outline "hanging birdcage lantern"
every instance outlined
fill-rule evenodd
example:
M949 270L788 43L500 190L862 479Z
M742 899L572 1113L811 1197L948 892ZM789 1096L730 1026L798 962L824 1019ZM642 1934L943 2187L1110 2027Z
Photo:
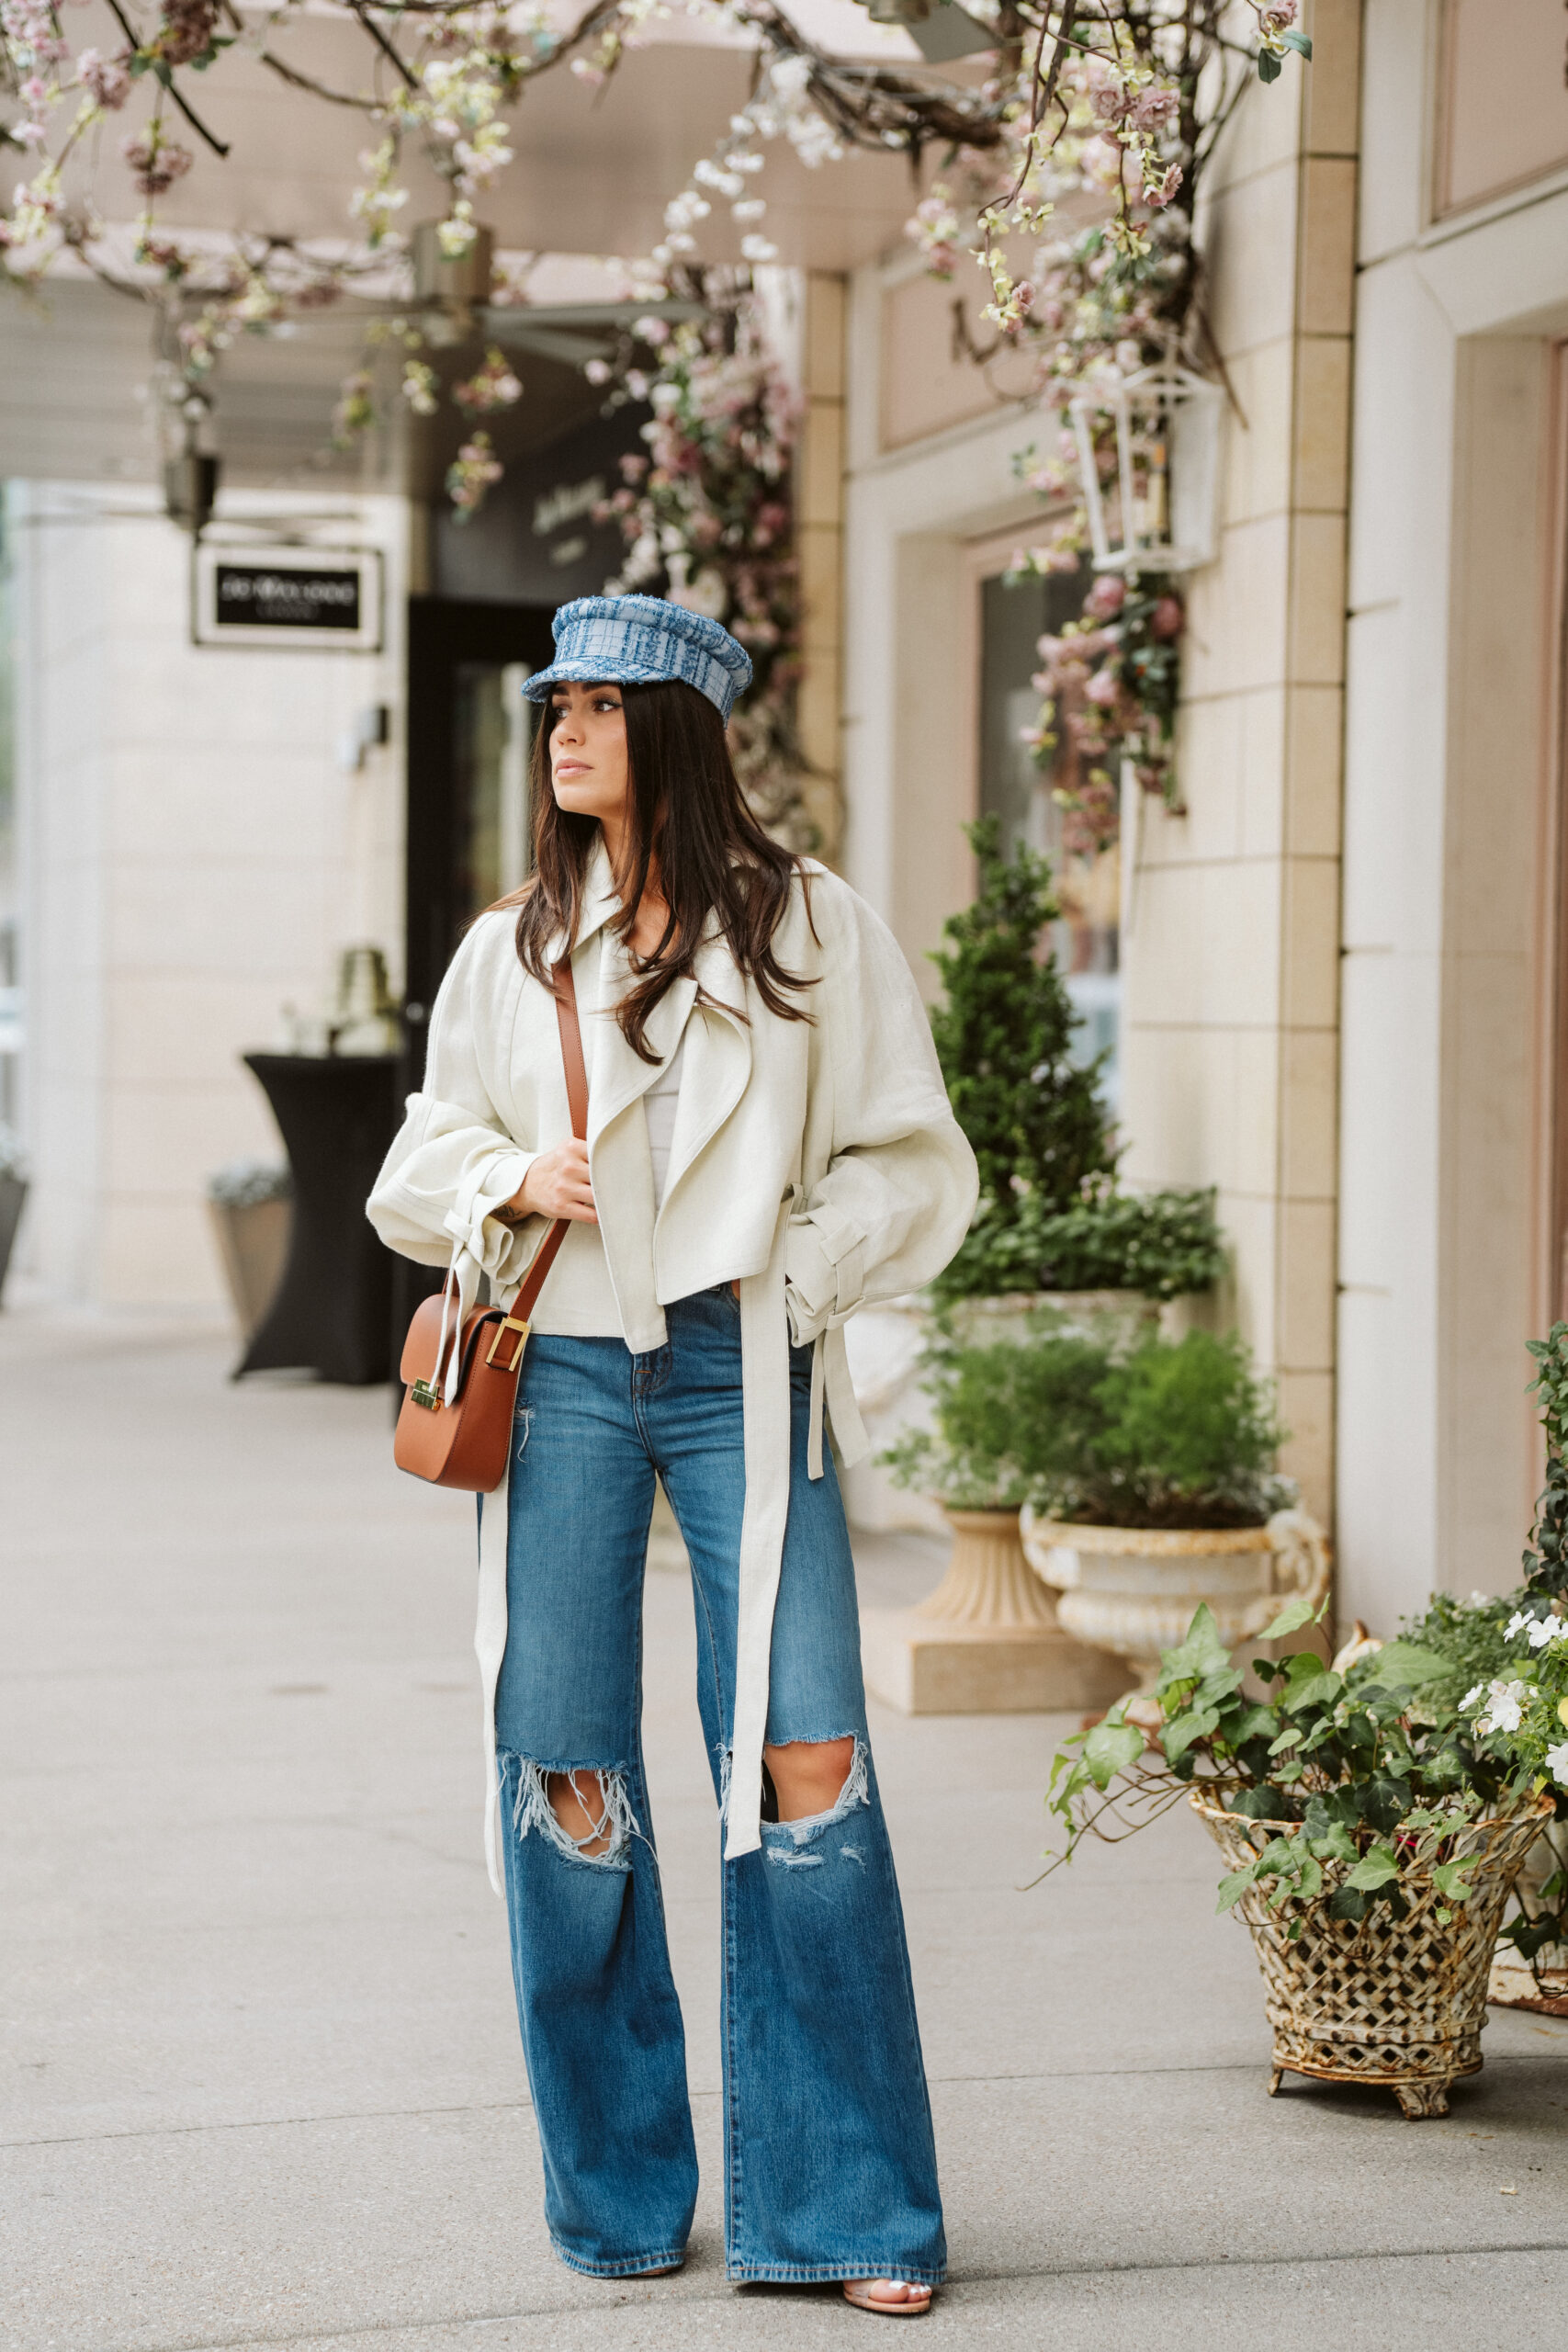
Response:
M1082 393L1070 404L1095 569L1134 578L1140 574L1189 572L1213 560L1216 551L1221 418L1225 399L1222 389L1168 357L1107 390ZM1100 421L1108 417L1113 429L1114 466L1102 481L1099 456Z

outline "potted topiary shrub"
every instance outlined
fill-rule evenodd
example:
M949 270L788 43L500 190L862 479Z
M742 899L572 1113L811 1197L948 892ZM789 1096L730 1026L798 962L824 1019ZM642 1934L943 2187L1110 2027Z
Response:
M1321 1528L1295 1507L1296 1489L1273 1468L1281 1436L1269 1384L1256 1374L1240 1340L1192 1330L1177 1343L1145 1331L1129 1348L1117 1334L1089 1345L1061 1333L1041 1336L1039 1381L1071 1392L1074 1409L1018 1438L1032 1490L1021 1520L1021 1546L1036 1571L1056 1592L1060 1623L1081 1639L1133 1659L1144 1675L1140 1698L1153 1691L1163 1650L1179 1639L1198 1604L1207 1603L1228 1646L1257 1634L1287 1592L1307 1593L1314 1609L1328 1589L1329 1555Z
M1160 1302L1213 1286L1225 1265L1211 1191L1120 1195L1113 1181L1117 1153L1100 1092L1103 1056L1086 1063L1075 1058L1076 1011L1047 940L1057 911L1048 863L1021 847L1010 861L1001 855L996 819L969 828L980 867L976 901L944 925L944 946L933 955L945 991L932 1016L933 1035L954 1111L977 1156L981 1195L971 1232L931 1293L863 1309L845 1329L852 1377L869 1434L885 1445L930 1422L919 1384L931 1307L946 1309L953 1329L978 1341L1018 1334L1027 1313L1047 1299L1079 1321L1117 1315L1131 1328L1156 1317ZM862 1525L941 1524L935 1506L912 1486L901 1505L872 1464L847 1474L851 1513Z
M1509 1753L1503 1682L1490 1686L1490 1717L1451 1693L1451 1661L1420 1643L1356 1638L1328 1665L1314 1646L1252 1663L1267 1695L1253 1701L1212 1611L1199 1609L1183 1641L1166 1651L1155 1691L1158 1747L1119 1702L1099 1724L1057 1751L1048 1801L1069 1828L1063 1862L1088 1834L1122 1837L1186 1797L1229 1865L1219 1889L1219 1909L1237 1911L1254 1936L1274 2039L1269 2094L1287 2074L1393 2087L1407 2118L1443 2115L1451 2081L1481 2067L1489 1962L1511 1883L1554 1807L1541 1782L1545 1752ZM1280 1641L1303 1629L1314 1612L1302 1597L1260 1631Z
M243 1159L228 1164L209 1179L207 1189L209 1211L234 1309L243 1336L248 1340L259 1327L277 1290L287 1259L291 1222L292 1186L288 1167Z
M19 1141L8 1128L0 1127L0 1296L3 1296L6 1274L28 1190L28 1166Z

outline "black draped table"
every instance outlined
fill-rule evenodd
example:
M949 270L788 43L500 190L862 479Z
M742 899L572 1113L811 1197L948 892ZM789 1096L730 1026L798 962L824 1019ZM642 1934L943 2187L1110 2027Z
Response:
M394 1056L312 1057L255 1052L243 1057L265 1091L288 1152L294 1189L289 1251L279 1288L234 1375L273 1368L310 1368L326 1381L354 1385L384 1382L391 1377L393 1259L367 1222L364 1206L397 1125L400 1059Z

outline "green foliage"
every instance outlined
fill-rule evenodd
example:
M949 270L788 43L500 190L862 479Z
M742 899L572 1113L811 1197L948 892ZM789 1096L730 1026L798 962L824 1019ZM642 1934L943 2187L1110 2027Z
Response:
M1542 1600L1568 1599L1568 1323L1558 1322L1546 1340L1528 1343L1540 1370L1529 1390L1540 1398L1540 1412L1548 1448L1547 1484L1538 1502L1536 1525L1523 1561L1527 1590Z
M1117 1503L1122 1512L1113 1524L1258 1524L1279 1506L1275 1482L1267 1476L1284 1434L1274 1414L1270 1387L1255 1375L1240 1339L1191 1331L1175 1345L1152 1335L1141 1340L1124 1363L1113 1366L1096 1392L1107 1421L1095 1451L1096 1488L1084 1501Z
M949 1326L940 1325L927 1352L927 1390L934 1401L935 1432L912 1431L881 1457L899 1484L922 1487L958 1507L1013 1508L1030 1500L1048 1515L1084 1522L1146 1527L1258 1525L1294 1497L1294 1489L1270 1474L1280 1436L1268 1385L1255 1375L1239 1340L1193 1332L1173 1344L1148 1331L1129 1345L1108 1327L1086 1331L1046 1308L1026 1318L1021 1338L977 1345L960 1342Z
M1126 1797L1149 1819L1197 1783L1231 1813L1274 1831L1251 1862L1221 1882L1217 1907L1229 1910L1249 1889L1261 1891L1271 1911L1292 1910L1289 1934L1300 1935L1305 1907L1324 1898L1330 1917L1358 1922L1382 1903L1401 1917L1408 1907L1403 1883L1414 1870L1429 1870L1449 1913L1470 1894L1472 1860L1455 1850L1455 1841L1480 1812L1529 1796L1532 1780L1500 1755L1457 1705L1433 1706L1430 1694L1450 1672L1450 1661L1416 1642L1398 1641L1335 1672L1312 1647L1252 1665L1269 1690L1265 1701L1248 1699L1207 1605L1198 1609L1184 1642L1164 1653L1156 1694L1162 1718L1159 1765L1122 1736L1124 1710L1111 1709L1092 1761L1083 1734L1065 1744L1053 1764L1048 1802L1070 1832L1064 1859ZM1281 1640L1305 1622L1303 1606L1293 1602L1281 1611L1262 1638Z
M1072 1292L1126 1289L1160 1300L1211 1289L1224 1271L1224 1254L1211 1188L1122 1197L1101 1186L1064 1208L1052 1207L1035 1192L1023 1193L1005 1215L986 1202L959 1250L932 1287L938 1300L1045 1291Z
M966 829L980 868L980 890L974 904L944 923L945 947L933 953L946 998L932 1012L933 1035L953 1112L977 1156L982 1197L1008 1216L1020 1182L1055 1210L1077 1202L1088 1182L1111 1172L1115 1161L1097 1090L1104 1057L1085 1067L1072 1059L1073 1006L1053 956L1040 955L1042 933L1058 913L1048 864L1021 846L1010 862L1000 854L998 820L987 817Z

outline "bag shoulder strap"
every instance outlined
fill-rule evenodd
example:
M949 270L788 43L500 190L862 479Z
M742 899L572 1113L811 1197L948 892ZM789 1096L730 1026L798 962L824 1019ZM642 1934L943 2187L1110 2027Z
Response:
M573 1134L585 1141L587 1133L588 1085L570 956L565 956L555 965L553 974L555 1001ZM530 1321L542 1286L572 1220L556 1218L535 1253L511 1314L523 1322Z
M569 956L561 958L554 968L555 998L573 1134L585 1141L587 1131L588 1085L571 963Z

